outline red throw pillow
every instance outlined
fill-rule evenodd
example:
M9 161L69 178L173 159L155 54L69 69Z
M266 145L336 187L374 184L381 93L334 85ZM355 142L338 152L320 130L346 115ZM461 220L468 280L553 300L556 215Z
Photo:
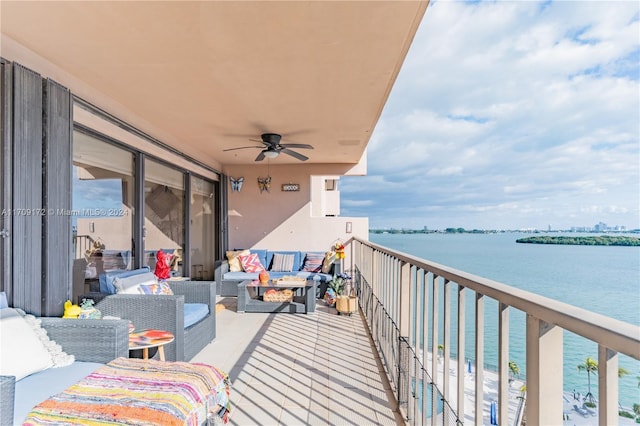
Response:
M239 258L242 266L245 272L252 273L258 273L265 270L264 266L260 262L258 255L255 253L247 255L240 255Z

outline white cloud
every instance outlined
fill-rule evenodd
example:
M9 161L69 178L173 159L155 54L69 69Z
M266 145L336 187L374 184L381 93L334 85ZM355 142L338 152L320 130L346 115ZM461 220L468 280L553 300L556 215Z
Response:
M640 228L640 136L638 120L640 113L639 23L640 7L637 2L433 2L429 7L368 147L369 177L346 178L342 190L343 205L350 214L369 215L372 227L400 222L417 226L491 226L492 221L517 227L546 227L551 218L557 226L582 226L600 222ZM357 200L370 200L360 211Z

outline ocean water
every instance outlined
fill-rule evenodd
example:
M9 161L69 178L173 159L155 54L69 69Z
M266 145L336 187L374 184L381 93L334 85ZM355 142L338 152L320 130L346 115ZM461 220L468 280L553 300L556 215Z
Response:
M369 234L370 241L395 250L448 266L570 304L636 325L640 326L640 247L544 245L515 243L516 239L532 235L518 233L466 234ZM587 373L578 371L577 366L588 357L597 358L597 344L565 330L564 335L564 390L587 393ZM638 385L640 374L640 362L620 354L619 365L630 373L619 380L619 397L621 405L628 407L640 402L640 389ZM518 364L523 378L525 371L525 316L523 312L510 309L510 358ZM497 303L489 300L485 305L485 364L490 368L497 365ZM473 344L473 323L468 319L466 358L475 359ZM591 391L597 397L597 376L591 375ZM472 297L467 296L468 305L467 318L472 318L473 306ZM452 328L457 326L452 315ZM451 351L455 354L458 350L452 346Z

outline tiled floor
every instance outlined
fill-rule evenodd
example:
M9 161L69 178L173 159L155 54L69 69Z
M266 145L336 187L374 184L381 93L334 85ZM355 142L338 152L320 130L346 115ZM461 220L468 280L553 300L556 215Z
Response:
M389 425L404 424L401 418L394 412L387 396L388 385L381 377L376 352L372 347L361 316L357 312L351 316L337 315L335 309L329 308L319 301L316 314L272 314L250 313L239 314L235 312L235 298L220 299L217 317L217 338L191 361L211 363L228 372L232 381L232 396L233 411L230 423L234 425Z

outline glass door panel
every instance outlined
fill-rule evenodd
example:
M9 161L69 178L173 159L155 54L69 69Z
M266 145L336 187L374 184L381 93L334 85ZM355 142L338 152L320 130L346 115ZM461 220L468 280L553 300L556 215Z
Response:
M161 250L170 257L169 267L171 276L184 276L182 260L185 238L185 229L184 206L185 196L184 173L149 159L145 159L145 179L144 183L145 213L143 237L144 237L144 264L150 267L155 272L157 251Z
M214 239L215 231L214 190L214 186L212 182L197 177L191 176L191 183L190 212L190 242L191 278L195 280L213 280L214 273L215 243Z
M94 137L74 130L73 138L72 227L73 233L73 296L90 291L99 291L98 277L103 271L131 269L134 264L133 237L134 215L134 155L130 152Z

